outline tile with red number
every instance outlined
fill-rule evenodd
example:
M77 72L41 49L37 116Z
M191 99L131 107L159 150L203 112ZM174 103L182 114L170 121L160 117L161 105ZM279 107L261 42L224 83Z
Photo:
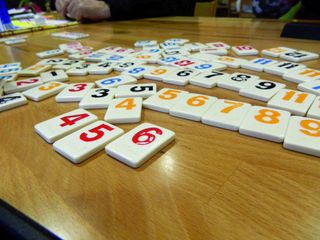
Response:
M79 102L90 90L90 89L94 87L94 83L72 83L74 84L69 84L65 89L56 96L56 102Z
M267 107L274 107L280 109L286 110L290 112L295 115L304 116L313 102L315 98L315 96L316 95L303 92L291 90L289 89L281 89L275 96L271 98L267 105L269 106Z
M176 103L180 101L183 96L188 93L188 92L177 89L167 88L163 88L155 94L143 101L143 106L146 108L162 112L169 113L169 109L173 107Z
M234 131L238 130L243 119L251 108L251 104L240 102L233 101L225 99L219 99L212 105L206 113L202 116L201 121L202 123L218 127L223 128Z
M314 101L311 106L307 113L307 117L318 119L320 119L320 98L318 95Z
M107 121L111 123L133 123L140 122L141 118L142 106L142 98L138 97L139 98L121 98L113 99L110 103L104 118Z
M105 145L123 134L124 132L122 129L109 123L100 120L90 124L91 125L86 126L75 132L74 132L55 142L53 145L54 150L69 160L74 163L80 163L88 158L92 156L96 153L104 149Z
M289 52L288 52L280 54L280 58L293 62L297 62L308 61L313 60L319 58L319 54L305 51L291 51Z
M218 86L219 87L224 88L235 91L239 91L241 88L245 87L249 84L254 84L259 78L259 76L253 75L248 74L244 73L235 72L227 77L219 80L217 84Z
M154 83L147 83L143 84L125 85L123 85L119 86L116 91L115 96L116 98L133 97L139 97L146 98L156 93L156 84Z
M244 61L241 65L241 68L248 69L254 71L262 72L266 66L269 66L274 64L278 62L278 61L273 60L264 58L255 58L255 59L245 62Z
M222 42L212 42L210 43L206 43L206 45L213 48L217 48L230 49L230 45L227 44Z
M230 77L230 74L222 72L214 71L210 71L212 72L205 72L198 75L190 79L190 84L206 88L212 88L216 86L219 81L223 82L223 81L229 77Z
M307 66L301 64L289 62L278 62L278 63L267 66L264 68L264 72L265 72L276 75L282 76L290 72L297 70L303 69Z
M39 123L34 126L35 130L43 139L49 143L52 143L57 140L81 128L86 125L90 124L98 119L95 115L85 110L81 109L77 109L70 112L65 113L56 117L49 119Z
M11 109L17 107L27 104L27 99L20 93L13 93L13 94L2 96L0 98L0 112L3 111Z
M47 65L38 64L31 66L22 70L18 73L20 77L21 76L38 76L39 74L48 70L51 68L51 65Z
M90 89L87 94L83 97L79 104L79 107L85 109L97 109L101 108L106 109L113 98L116 90L113 88L98 88L96 89Z
M41 78L28 78L30 79L25 79L16 81L6 82L4 86L4 91L6 94L18 92L21 92L39 85L43 84Z
M68 81L68 75L62 70L52 70L52 71L41 73L40 76L43 82L49 82L53 81L58 82L56 81L61 82Z
M242 134L271 141L278 142L282 142L285 136L286 131L287 127L290 117L290 112L281 110L263 107L257 106L253 106L246 115L242 122L240 126L239 132Z
M205 113L217 99L216 97L191 93L189 93L182 96L180 101L171 108L170 107L169 113L170 115L195 121L200 121L202 117Z
M249 84L248 84L244 87L240 89L239 94L246 97L259 100L266 102L270 100L274 95L282 89L286 87L286 85L281 83L271 81L267 80L259 79Z
M176 70L177 70L177 68L169 66L160 66L144 74L144 78L147 79L155 80L159 81L163 81L163 80L166 76L170 74Z
M163 78L163 82L171 84L183 86L187 85L192 77L193 77L200 73L199 72L194 70L188 69L179 69L167 75Z
M320 71L318 70L307 68L303 69L301 69L294 71L289 72L283 75L283 79L293 82L297 83L301 83L308 82L316 80L320 80Z
M295 49L284 47L274 47L276 48L265 49L261 51L262 54L273 57L279 57L280 55L281 54L292 51L296 50Z
M251 46L247 45L241 45L239 46L233 46L232 49L233 52L240 56L245 56L256 55L260 52L259 51Z
M126 69L128 70L123 71L122 74L131 76L137 79L141 79L145 73L146 73L154 69L156 67L145 65L138 65L140 66L136 66Z
M116 87L122 85L128 84L132 84L137 82L137 79L131 76L127 75L117 75L119 76L115 76L106 78L99 80L98 80L94 83L99 87L105 87L109 88Z
M112 157L131 167L137 168L166 146L173 141L175 137L175 133L172 131L156 125L148 123L144 123L128 132L109 144L105 147L106 153Z
M316 119L308 118L297 116L291 116L289 124L286 134L283 145L283 147L290 150L320 157L320 120Z
M305 92L311 93L316 95L320 95L320 78L319 80L311 81L298 84L297 89L298 89Z
M62 91L62 90L68 85L60 82L50 82L27 90L23 92L23 96L24 95L29 99L33 100L34 101L40 101L55 95Z

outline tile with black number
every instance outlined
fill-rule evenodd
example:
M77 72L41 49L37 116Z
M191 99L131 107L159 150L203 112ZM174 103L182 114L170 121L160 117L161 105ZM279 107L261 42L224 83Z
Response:
M212 88L216 86L218 82L219 81L223 81L229 77L230 75L230 74L222 72L214 71L210 71L212 72L205 72L198 75L190 79L190 84L206 88Z
M283 76L283 75L288 73L292 71L298 70L306 68L306 66L301 64L289 62L278 62L278 63L267 66L264 68L264 72L265 72L276 75Z
M219 80L217 84L218 86L219 87L224 88L235 91L240 91L241 88L245 87L249 84L254 84L259 78L259 76L243 73L235 72L227 77Z
M0 96L0 112L3 111L18 107L23 105L27 104L27 99L20 93L14 93L12 94L7 95L3 96Z
M243 119L251 108L251 104L223 99L218 99L201 118L201 122L205 124L218 127L223 128L234 131L238 130Z
M36 53L37 57L42 58L46 58L56 56L65 54L64 53L64 51L60 49L52 49L54 50L49 50L41 52Z
M129 61L125 62L119 63L112 67L116 71L122 72L130 68L138 66L142 64L144 64L140 61Z
M246 97L266 102L270 100L277 92L286 87L286 85L281 83L271 81L267 80L260 79L253 82L251 84L247 84L245 87L241 88L239 94Z
M253 137L267 140L277 142L283 142L286 132L288 124L290 117L290 112L276 109L257 106L253 106L246 115L241 124L239 129L239 133Z
M282 47L282 46L280 47L276 47L262 50L261 53L268 56L275 57L279 57L281 53L282 54L288 52L294 51L295 49L290 48L286 47Z
M280 54L280 58L281 58L288 61L295 62L299 62L308 61L312 60L317 59L319 58L319 54L305 51L300 51L300 50L298 51L292 51Z
M69 80L69 78L67 74L62 70L52 70L50 71L41 73L40 76L43 82L49 82L53 81L64 82Z
M66 71L67 75L72 76L83 76L88 75L88 70L91 65L92 64L88 64L85 63L81 64L77 66L75 66L71 68Z
M106 109L113 98L116 90L113 88L98 88L96 89L90 89L86 95L82 98L79 104L79 107L85 109L100 109L98 108Z
M209 63L202 63L196 64L190 67L187 68L192 69L197 71L200 72L214 71L218 71L225 70L227 67L228 66L224 64L211 62L212 63L207 62Z
M270 107L274 107L280 109L286 110L290 112L295 115L304 116L313 102L316 96L313 94L306 93L304 92L296 91L289 89L281 89L275 96L270 99L267 105Z
M94 83L72 83L74 84L69 84L66 88L55 97L57 103L58 102L80 102L83 97L90 91L90 89L94 87Z
M58 64L53 65L52 68L55 69L67 70L80 65L85 62L82 60L68 60L70 59L66 60Z
M35 130L43 139L49 143L52 143L61 138L97 120L97 116L85 110L81 109L77 109L72 111L68 112L47 120L43 121L39 123L34 126Z
M112 63L108 62L100 62L102 63L92 64L90 65L87 70L88 70L88 73L92 75L97 75L108 74L113 71Z
M53 145L54 150L69 160L74 163L80 163L92 156L96 153L104 149L105 145L120 136L125 132L120 128L104 121L99 120L72 133L55 142Z
M146 98L156 93L157 89L156 84L152 83L147 83L143 84L138 84L122 85L117 87L115 95L116 98L133 97L139 97Z
M133 168L137 168L174 140L176 134L172 131L156 125L148 123L144 123L131 130L114 141L108 144L105 148L106 153L117 160Z
M33 100L34 101L40 101L55 95L62 91L62 90L68 85L60 82L49 82L44 84L27 90L23 92L23 96L24 95L29 99Z
M139 122L141 121L142 105L142 99L141 97L138 97L134 98L117 98L112 100L109 105L105 115L104 120L105 120L111 123L134 123Z
M177 70L176 70L170 74L167 75L163 78L163 82L176 85L184 86L188 84L190 80L190 79L199 74L199 72L195 70L187 69L179 69Z

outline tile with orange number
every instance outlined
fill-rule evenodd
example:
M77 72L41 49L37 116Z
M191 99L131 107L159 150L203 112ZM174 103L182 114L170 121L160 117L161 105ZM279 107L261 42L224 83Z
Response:
M297 83L301 83L308 82L316 80L320 80L320 71L318 70L307 68L303 69L301 69L294 71L289 72L283 75L282 78L289 81Z
M174 132L165 128L152 124L148 123L144 123L131 130L114 141L108 144L105 148L106 153L110 156L123 163L133 168L137 168L174 140L175 136Z
M90 89L94 87L94 83L72 83L74 84L69 84L65 89L56 96L56 102L79 102L90 90Z
M202 117L205 113L217 99L216 97L198 94L193 93L189 93L182 96L180 101L171 108L170 107L169 113L170 115L195 121L200 121Z
M201 122L209 125L227 129L229 130L236 131L238 130L243 119L251 108L251 104L223 99L218 99L201 118Z
M317 96L309 109L307 113L307 117L318 119L320 119L320 97L318 96Z
M116 98L133 97L140 97L145 98L149 97L154 94L155 94L157 90L156 91L157 88L155 83L146 83L142 84L122 85L117 88L115 95Z
M297 116L291 116L290 120L286 135L284 140L283 147L287 149L315 156L320 157L320 119L315 119Z
M33 100L34 101L40 101L55 95L62 91L62 90L68 85L60 82L49 82L44 84L27 90L23 92L23 96L24 95L29 99Z
M136 98L121 98L113 99L110 103L106 112L104 119L109 122L112 123L134 123L139 122L141 121L142 105L142 98L138 97Z
M240 45L238 46L234 46L232 47L232 51L239 56L245 56L256 55L260 52L259 51L251 46L247 45Z
M241 124L239 130L240 133L246 135L267 140L277 142L282 142L285 136L286 131L287 127L290 117L290 112L276 109L257 106L253 106L246 115Z
M18 92L21 92L39 85L43 84L43 81L40 79L42 78L28 78L30 79L25 79L16 81L6 82L4 86L4 91L6 94Z
M280 109L286 110L290 112L295 115L304 116L313 102L315 98L315 96L316 95L303 92L291 90L289 89L281 89L275 96L270 99L267 105L270 107L274 107Z
M187 85L192 77L193 77L200 73L199 72L195 70L187 69L180 69L176 70L170 74L166 75L163 79L163 82L171 84L183 86Z
M77 131L70 134L55 142L53 145L54 150L56 151L67 159L74 163L80 163L92 156L98 152L104 149L105 145L120 136L125 132L120 128L104 121L99 120L89 125L84 127Z
M52 70L50 71L41 73L40 76L43 81L43 82L47 82L56 81L61 82L68 81L68 75L62 70Z
M86 95L82 98L79 104L79 107L85 109L97 109L101 108L106 109L113 98L116 90L113 88L97 88L95 89L90 89Z
M228 56L219 56L217 57L212 61L224 64L231 68L240 68L241 64L245 63L246 61L247 63L247 60L238 58L236 58Z
M85 110L81 109L77 109L72 111L71 111L52 118L39 123L34 126L35 130L43 139L49 143L52 143L61 138L95 121L98 119L97 116Z
M259 76L244 73L236 72L224 78L219 80L217 84L218 86L219 87L224 88L235 91L239 91L241 88L245 87L249 84L254 84L257 82L255 81L259 79Z
M288 73L296 70L300 70L305 68L306 66L301 64L289 62L280 62L270 65L264 67L264 72L276 75L282 76Z
M162 66L155 68L150 71L145 73L144 76L145 79L157 80L158 81L163 81L164 77L168 75L176 70L177 70L177 68L169 66Z
M205 72L198 75L190 79L190 84L206 88L212 88L216 86L219 81L222 82L230 76L230 74L222 72L214 71Z
M27 100L21 93L15 93L7 95L3 96L0 96L0 112L3 111L11 109L17 107L27 104L28 101Z
M271 48L262 50L261 53L268 56L275 57L279 57L280 55L281 54L292 51L296 50L295 49L284 47L274 47L276 48Z
M177 89L167 88L163 88L155 94L143 101L143 107L157 111L168 113L169 113L169 109L173 107L176 103L180 101L183 96L188 93L188 92Z
M17 74L20 76L36 76L40 75L40 73L44 72L50 69L51 67L51 65L47 65L37 64L32 66L31 66L22 70Z
M244 87L240 89L239 94L246 97L266 102L270 100L277 92L286 87L286 85L281 83L275 82L268 80L259 79L249 84L248 84Z
M311 93L316 95L320 95L320 79L318 80L316 80L302 83L298 84L297 89L298 89L305 92Z

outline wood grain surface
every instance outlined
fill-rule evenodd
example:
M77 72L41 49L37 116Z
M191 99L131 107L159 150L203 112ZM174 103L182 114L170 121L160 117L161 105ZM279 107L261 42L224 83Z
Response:
M176 140L138 169L132 169L109 157L102 151L81 164L75 165L54 152L53 148L35 133L33 126L37 123L77 108L78 103L56 103L54 97L40 102L30 102L25 106L0 113L1 152L0 159L1 178L0 183L0 197L64 239L164 239L271 240L320 239L320 159L284 149L280 144L253 138L234 132L204 125L200 123L176 118L163 113L143 109L143 122L155 123L176 132ZM21 61L24 68L37 62L36 52L57 48L58 44L68 41L50 37L53 32L64 30L90 33L90 38L81 40L82 44L98 49L109 46L132 47L136 40L153 39L160 41L173 37L187 38L194 42L204 42L222 41L232 45L249 44L260 50L271 47L284 46L320 53L320 43L315 41L279 38L284 22L243 19L170 17L130 21L84 24L69 28L30 33L26 44L12 46L0 45L0 63ZM235 92L220 88L206 89L194 86L178 87L157 82L158 88L169 87L184 89L190 92L200 93L265 106L265 103L240 96ZM263 73L258 73L263 78L285 83L292 89L296 89L296 84L283 81L278 77ZM85 82L101 79L101 76L71 77L71 82ZM307 66L320 69L320 60L306 62ZM139 124L121 124L126 132ZM106 110L92 110L102 120ZM231 73L239 70L228 68L227 72ZM241 72L257 73L240 69ZM139 82L151 82L146 79Z

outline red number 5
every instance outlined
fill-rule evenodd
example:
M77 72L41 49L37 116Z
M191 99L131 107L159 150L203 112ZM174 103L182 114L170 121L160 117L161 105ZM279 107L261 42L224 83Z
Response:
M95 133L95 136L89 138L87 133L83 133L80 135L80 139L85 142L91 142L100 139L102 136L103 138L104 132L100 129L105 129L109 131L112 131L114 128L105 124L102 124L98 126L89 130L89 132L94 133Z
M155 131L156 134L161 135L162 135L163 131L161 129L157 128L146 128L136 133L132 138L132 140L135 144L140 145L146 145L151 143L155 140L156 136L149 132Z

